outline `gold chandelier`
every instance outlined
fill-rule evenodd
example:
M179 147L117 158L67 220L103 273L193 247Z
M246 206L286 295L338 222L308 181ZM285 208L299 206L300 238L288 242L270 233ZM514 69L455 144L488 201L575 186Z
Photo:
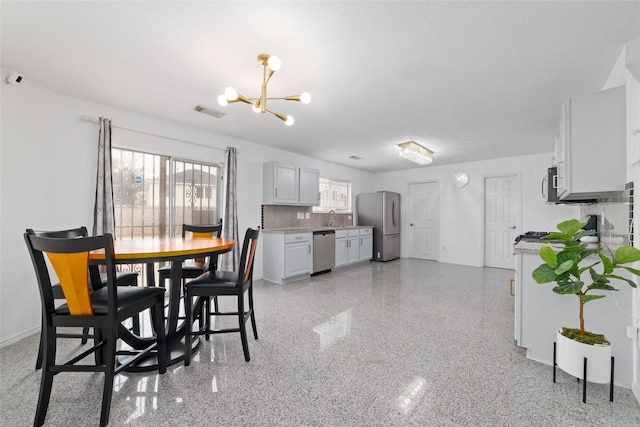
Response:
M239 94L233 87L226 87L224 94L218 97L218 103L222 106L226 106L231 103L240 101L252 105L253 111L261 113L269 112L282 120L285 124L291 126L294 122L294 118L290 115L284 115L267 109L267 100L278 100L297 101L307 105L311 99L310 93L306 92L299 95L288 96L280 98L271 98L267 97L267 86L269 81L272 76L281 66L281 60L276 56L271 56L267 54L259 54L258 61L263 67L263 80L259 98L247 98Z

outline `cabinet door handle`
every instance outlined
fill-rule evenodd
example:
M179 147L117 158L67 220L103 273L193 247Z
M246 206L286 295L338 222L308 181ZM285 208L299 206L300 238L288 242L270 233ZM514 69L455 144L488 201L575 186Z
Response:
M363 244L363 240L361 237L360 242L361 247Z
M543 199L546 199L547 197L545 189L546 190L547 177L543 177L541 185L541 195Z
M310 255L311 251L311 247L312 246L308 245L308 252Z
M274 190L274 197L278 198L276 197L278 197L278 192L276 187Z
M512 279L514 278L510 279L510 292L509 290L510 296L515 296L514 290L513 287L515 280L516 279Z

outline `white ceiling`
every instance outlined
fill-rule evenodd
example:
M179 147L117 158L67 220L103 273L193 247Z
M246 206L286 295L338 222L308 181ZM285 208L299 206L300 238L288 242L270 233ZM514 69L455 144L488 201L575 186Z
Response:
M398 157L396 144L411 139L435 151L433 165L454 163L553 151L561 104L573 95L600 90L625 42L640 37L640 1L570 2L258 2L199 1L149 2L1 2L1 66L53 91L212 130L226 135L373 172L424 167ZM269 109L295 116L296 123L290 128L270 114L256 115L246 103L220 107L215 99L229 85L248 97L258 97L263 70L256 60L260 52L279 56L283 65L269 83L269 96L276 97L310 91L313 100L309 105L271 100ZM227 113L219 119L192 110L198 104Z

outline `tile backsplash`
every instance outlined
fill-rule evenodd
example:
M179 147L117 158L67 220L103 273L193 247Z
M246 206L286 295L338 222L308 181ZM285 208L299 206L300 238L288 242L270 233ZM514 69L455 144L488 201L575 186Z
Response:
M336 226L354 225L353 214L335 214L335 219L331 218L328 213L313 213L313 208L304 206L265 205L262 205L262 229L268 229L324 227L329 225Z
M634 194L633 184L629 183L626 190L608 198L602 199L595 204L582 207L580 212L583 219L588 215L598 215L598 233L600 237L600 241L604 243L610 242L612 243L633 244L633 216Z

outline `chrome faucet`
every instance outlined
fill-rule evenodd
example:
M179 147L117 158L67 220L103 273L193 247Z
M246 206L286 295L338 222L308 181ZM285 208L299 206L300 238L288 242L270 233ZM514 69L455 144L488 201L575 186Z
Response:
M333 226L335 226L334 222L336 219L336 214L334 210L330 210L328 213L328 221L327 225L328 227Z

